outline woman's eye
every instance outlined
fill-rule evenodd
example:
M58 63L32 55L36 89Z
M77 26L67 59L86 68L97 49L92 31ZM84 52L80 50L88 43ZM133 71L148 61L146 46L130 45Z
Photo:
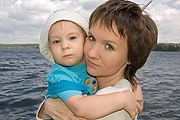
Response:
M113 47L112 46L108 44L107 46L106 44L106 48L110 50L113 50Z
M91 41L95 41L95 38L93 36L89 36L89 40Z
M57 40L52 43L58 44L56 43L60 43L60 41L58 40Z
M77 37L70 37L70 40L73 40Z

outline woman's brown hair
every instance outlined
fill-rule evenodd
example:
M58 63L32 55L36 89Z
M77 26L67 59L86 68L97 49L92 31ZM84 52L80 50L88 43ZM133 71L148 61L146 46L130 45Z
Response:
M107 27L108 29L113 31L113 27L112 26L114 21L116 26L120 36L121 36L127 40L128 48L128 60L131 64L127 65L124 73L125 78L135 87L137 84L136 80L140 81L136 75L137 70L141 68L145 63L146 62L149 55L152 50L152 48L156 45L158 36L158 30L156 25L154 21L145 13L143 13L143 10L135 3L130 1L122 0L110 0L96 8L93 12L90 17L89 24L89 28L91 28L96 22L100 20L100 25L103 26Z

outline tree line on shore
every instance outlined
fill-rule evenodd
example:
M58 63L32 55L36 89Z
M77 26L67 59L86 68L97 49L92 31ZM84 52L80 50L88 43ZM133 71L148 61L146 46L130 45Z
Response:
M180 53L180 42L179 44L171 43L157 43L155 47L154 46L153 51L179 51ZM34 48L38 49L39 48L39 44L0 44L0 48Z
M0 48L37 48L38 49L39 48L39 44L0 44Z
M156 44L156 45L153 49L153 51L179 51L180 53L180 44L170 43L160 43Z

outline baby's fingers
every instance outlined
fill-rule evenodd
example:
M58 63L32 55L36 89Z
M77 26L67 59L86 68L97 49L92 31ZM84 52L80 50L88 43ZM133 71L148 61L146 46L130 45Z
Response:
M131 116L132 120L135 120L136 116L138 113L138 109L139 105L138 104L140 103L137 103L136 107L130 116Z
M139 104L137 105L138 113L139 114L142 112L143 108L143 99L140 97L136 96L136 99Z

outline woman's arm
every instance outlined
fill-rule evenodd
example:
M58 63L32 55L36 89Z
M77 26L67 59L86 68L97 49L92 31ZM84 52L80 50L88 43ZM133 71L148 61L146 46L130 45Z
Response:
M79 118L74 115L67 107L63 101L59 98L53 99L54 98L49 98L45 100L42 104L37 114L37 118L40 119L44 119L53 118L55 120L60 120L58 119L67 120L79 120Z
M139 103L136 101L135 97L130 90L127 90L123 92L119 92L103 95L97 95L87 96L75 95L69 98L66 102L66 104L70 110L78 116L87 118L88 119L93 119L102 117L111 113L119 110L124 108L131 116L134 120L137 113L138 112L137 107Z
M50 119L50 117L46 114L45 113L44 104L46 100L46 98L41 104L38 110L36 115L36 119L39 119L37 120L42 119Z

